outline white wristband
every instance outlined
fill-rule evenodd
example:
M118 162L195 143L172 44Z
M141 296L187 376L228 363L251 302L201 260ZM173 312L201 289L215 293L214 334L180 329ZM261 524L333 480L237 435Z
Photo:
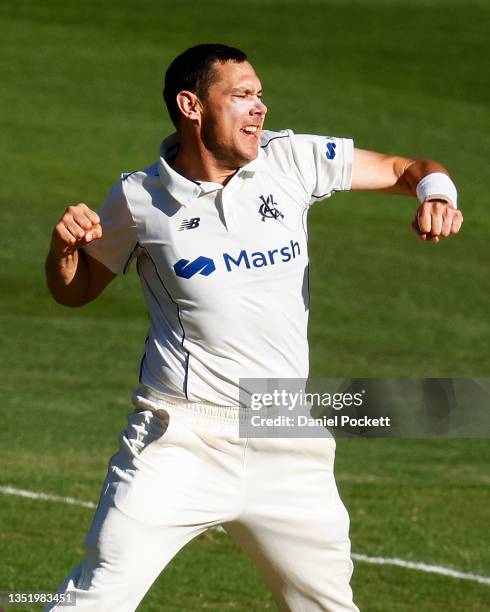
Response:
M456 208L457 208L457 192L456 187L450 177L443 173L436 172L428 174L419 181L416 187L416 194L420 202L423 202L431 197L434 198L440 197L449 200L449 204Z

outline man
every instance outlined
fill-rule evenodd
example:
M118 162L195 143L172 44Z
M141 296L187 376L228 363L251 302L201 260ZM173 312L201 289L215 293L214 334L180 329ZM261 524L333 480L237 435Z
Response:
M422 239L436 241L459 231L463 218L456 206L456 190L445 169L437 162L393 157L353 148L352 140L262 131L267 109L261 99L262 85L243 52L223 45L198 45L177 57L166 72L164 98L177 133L163 142L159 160L144 171L126 174L114 187L98 215L83 204L68 207L54 231L47 261L47 283L57 302L78 307L96 298L116 275L124 272L135 257L151 321L140 371L140 384L133 397L136 410L121 435L120 450L111 460L98 507L86 541L86 558L66 579L60 590L75 590L79 609L133 611L162 569L185 544L211 526L222 524L256 563L268 583L281 610L356 610L349 584L352 571L347 513L337 493L333 475L334 439L250 439L238 437L239 378L306 378L308 369L307 324L308 309L306 212L310 204L347 189L415 195L421 200L413 226Z

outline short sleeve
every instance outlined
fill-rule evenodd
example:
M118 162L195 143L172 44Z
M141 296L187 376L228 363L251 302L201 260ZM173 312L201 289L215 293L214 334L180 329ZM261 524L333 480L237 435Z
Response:
M351 187L354 144L351 139L326 136L308 135L294 135L294 154L302 175L308 193L310 197L310 204L329 197L336 191L348 191Z
M130 262L135 253L138 244L137 231L136 225L129 210L127 201L121 180L111 190L105 202L98 212L102 229L102 237L83 248L88 254L99 261L114 273L119 274L126 272Z

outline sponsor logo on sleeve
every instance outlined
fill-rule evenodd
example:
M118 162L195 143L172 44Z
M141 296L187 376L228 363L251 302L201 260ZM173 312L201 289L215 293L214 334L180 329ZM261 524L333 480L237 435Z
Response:
M332 142L328 142L326 146L326 156L328 160L331 160L335 158L336 154L336 143Z

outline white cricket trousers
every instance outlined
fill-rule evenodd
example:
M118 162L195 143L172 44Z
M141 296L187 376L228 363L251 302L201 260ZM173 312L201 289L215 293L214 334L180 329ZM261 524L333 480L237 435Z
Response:
M133 612L162 570L183 546L210 527L222 525L254 562L268 584L280 610L299 612L327 611L336 612L357 611L349 584L353 568L350 556L349 517L338 493L333 473L335 448L334 438L287 438L247 439L238 436L238 409L198 404L170 404L146 388L141 388L134 398L137 411L128 417L128 427L120 435L120 449L110 460L98 507L86 539L86 557L64 581L58 592L75 591L77 600L76 609L94 612ZM53 605L45 610L61 609Z

